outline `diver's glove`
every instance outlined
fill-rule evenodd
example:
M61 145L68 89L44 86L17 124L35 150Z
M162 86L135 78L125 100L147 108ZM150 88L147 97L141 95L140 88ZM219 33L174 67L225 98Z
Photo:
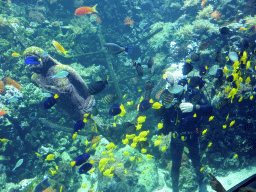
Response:
M193 111L194 105L191 103L181 103L180 106L179 106L182 112L182 113L186 113L191 112Z

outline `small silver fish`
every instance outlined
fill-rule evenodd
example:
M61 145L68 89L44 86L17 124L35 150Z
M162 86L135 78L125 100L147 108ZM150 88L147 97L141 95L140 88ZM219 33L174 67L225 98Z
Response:
M209 70L209 75L216 75L218 68L219 70L219 65L213 65Z
M50 93L46 92L41 94L46 97L51 97L53 95Z
M59 71L58 73L50 77L53 78L64 78L68 76L69 72L65 71Z
M16 164L13 170L11 171L13 171L20 166L21 166L22 162L23 164L23 159L20 159Z
M238 56L236 52L229 52L229 55L228 56L232 62L234 62L238 60Z
M48 55L48 53L49 52L45 51L39 56L44 57Z
M184 90L184 87L180 85L177 85L173 86L168 89L170 93L177 94Z

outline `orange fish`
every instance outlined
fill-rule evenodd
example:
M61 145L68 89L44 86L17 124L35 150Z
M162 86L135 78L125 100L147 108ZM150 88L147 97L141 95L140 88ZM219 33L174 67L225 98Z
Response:
M244 31L248 29L246 28L243 27L239 28L239 31Z
M5 113L6 115L8 111L4 111L4 108L2 108L2 110L0 112L0 117L4 115Z
M76 8L75 14L76 16L80 16L92 13L93 12L94 12L98 13L96 9L97 3L95 6L91 7L81 7L77 9Z

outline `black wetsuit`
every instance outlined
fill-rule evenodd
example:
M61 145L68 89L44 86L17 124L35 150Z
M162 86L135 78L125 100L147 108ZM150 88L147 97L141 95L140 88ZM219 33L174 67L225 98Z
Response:
M172 131L172 138L170 146L172 163L172 167L171 174L172 178L173 192L178 192L179 170L181 165L181 161L183 152L185 145L189 150L189 156L195 169L198 178L199 186L201 185L204 178L203 174L200 171L201 166L200 163L200 153L199 155L200 148L198 140L199 134L200 136L200 131L198 126L203 115L208 115L213 110L209 102L201 90L194 88L193 89L189 88L188 91L182 93L181 95L177 96L178 103L173 106L169 108L164 108L162 119L164 126L161 132L165 135ZM188 102L193 104L193 111L188 113L182 113L179 107L181 102ZM200 109L196 110L196 105L200 105ZM203 191L202 186L199 192Z

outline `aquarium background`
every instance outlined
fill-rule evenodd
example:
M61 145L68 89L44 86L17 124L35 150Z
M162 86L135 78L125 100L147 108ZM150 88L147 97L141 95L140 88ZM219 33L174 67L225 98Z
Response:
M143 112L137 111L139 103L146 97L150 97L155 102L162 103L161 92L165 86L162 80L165 72L171 72L177 77L181 77L183 67L187 64L193 65L193 70L184 77L199 76L206 82L202 90L213 107L212 115L204 117L200 130L200 146L202 171L207 178L210 172L228 189L255 173L256 115L255 103L256 99L255 78L256 0L244 0L175 0L100 0L0 0L0 111L0 184L1 192L61 191L66 192L96 192L131 191L135 192L172 191L170 144L172 134L164 136L159 133L160 110L151 108ZM24 62L23 51L32 46L39 47L57 61L74 69L87 85L108 79L108 83L104 89L94 96L97 109L92 120L88 121L80 132L74 133L73 128L76 121L57 105L48 110L44 109L43 105L49 95L31 81L32 72ZM180 191L189 192L198 191L196 175L190 159L188 157L189 151L185 148L182 158L179 180ZM79 174L79 167L70 165L76 158L85 153L91 154L88 162L92 163L92 169L86 174ZM106 43L113 43L123 48L132 47L131 52L124 51L117 54L110 54L103 50ZM114 117L109 115L109 110L114 103L124 106L126 114ZM92 7L97 4L97 13L93 12L83 15L75 15L76 9L87 6ZM132 138L143 132L148 140L133 144ZM52 41L56 41L67 51L66 55L54 46ZM224 77L220 80L215 74L217 69L224 71ZM154 89L148 93L147 82L152 82ZM139 116L147 117L139 129ZM111 135L103 134L109 127L112 131ZM231 82L226 80L230 75L235 77ZM41 182L42 189L35 189ZM138 63L142 64L140 70L136 67ZM205 74L201 75L202 66L205 70ZM213 191L209 184L208 190ZM47 179L47 184L42 183Z

